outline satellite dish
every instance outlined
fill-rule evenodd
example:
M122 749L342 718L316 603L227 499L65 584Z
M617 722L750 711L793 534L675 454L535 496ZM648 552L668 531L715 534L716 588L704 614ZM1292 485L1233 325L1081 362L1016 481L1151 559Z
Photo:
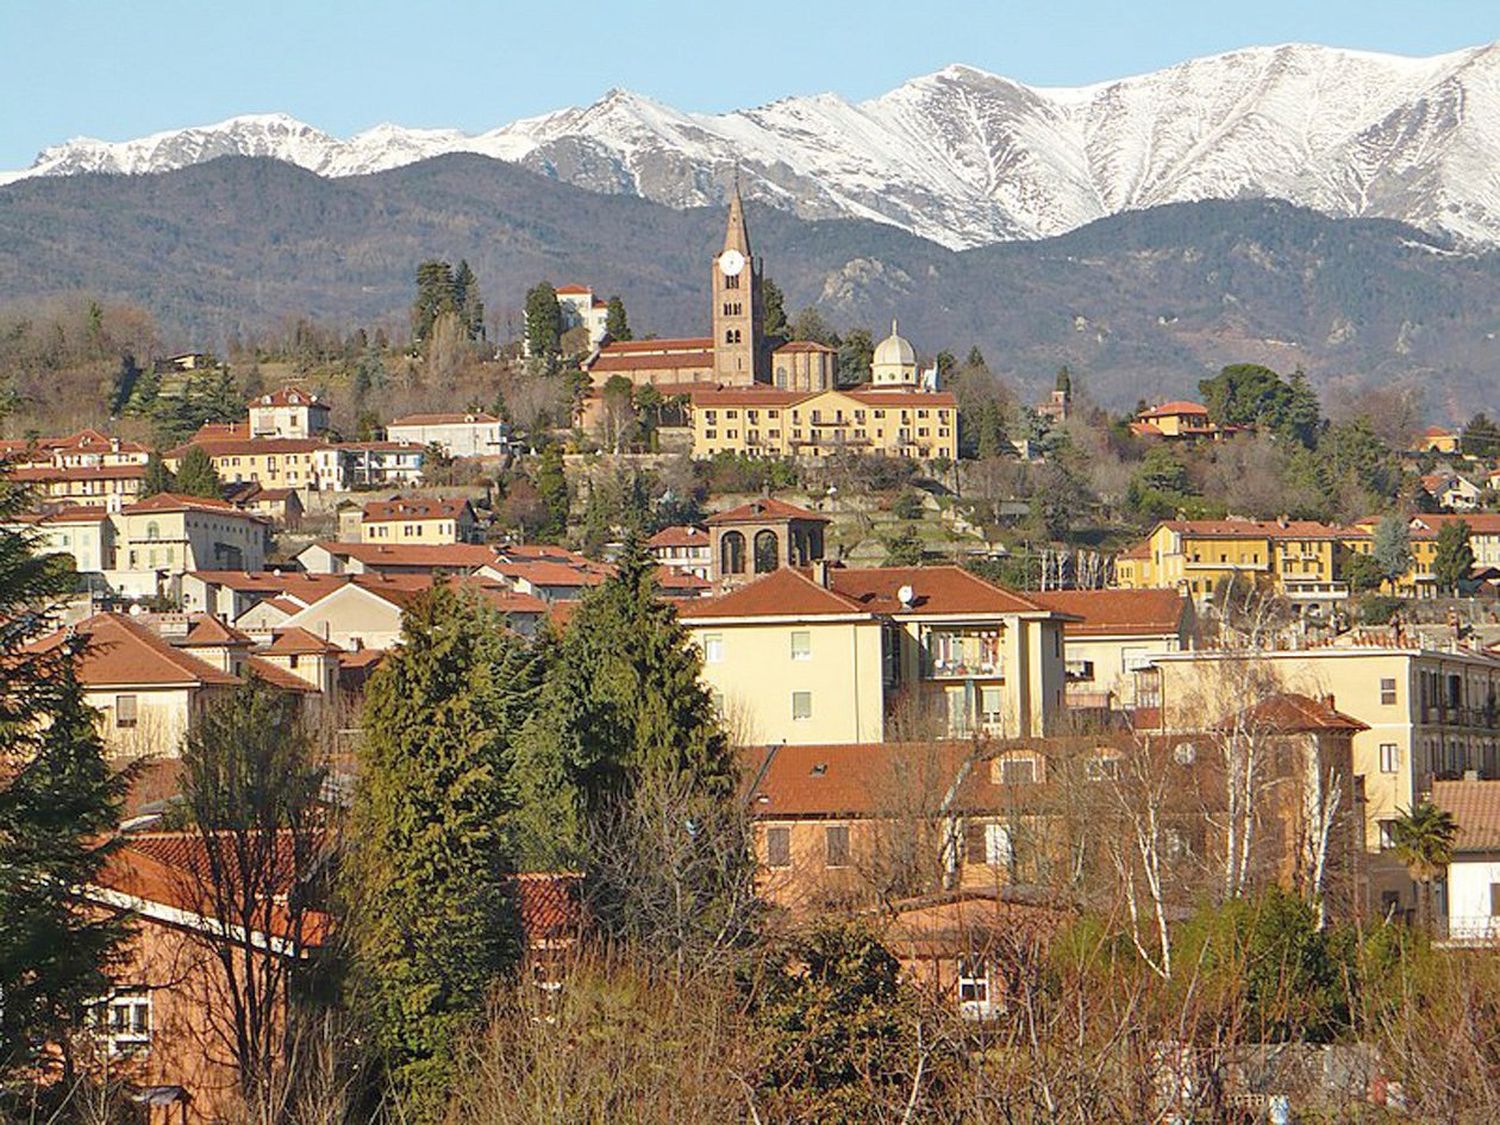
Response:
M1196 747L1192 742L1181 742L1173 748L1173 758L1177 764L1185 767L1190 766L1195 762L1197 754Z
M897 595L900 602L904 607L909 607L913 604L915 596L915 591L911 585L907 584L902 586L897 590Z

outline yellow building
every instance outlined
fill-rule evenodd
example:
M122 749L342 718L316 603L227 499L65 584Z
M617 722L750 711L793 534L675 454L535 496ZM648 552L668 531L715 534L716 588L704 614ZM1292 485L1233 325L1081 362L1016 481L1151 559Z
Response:
M172 575L198 570L262 570L271 541L270 520L241 511L224 500L160 493L127 506L115 515L116 563L119 570Z
M471 504L464 498L433 498L403 497L398 495L386 501L372 501L363 508L360 523L360 539L361 543L394 544L438 544L477 543L479 536L478 522Z
M1436 560L1438 532L1443 522L1462 519L1482 529L1481 534L1471 536L1471 544L1479 565L1494 565L1488 561L1497 555L1496 516L1417 515L1408 520L1409 547L1412 560L1411 568L1387 587L1396 595L1404 597L1431 598L1440 594L1434 569ZM1343 541L1349 553L1373 554L1376 531L1381 521L1381 517L1369 517L1357 521L1348 530Z
M176 472L188 448L195 444L207 453L220 479L225 483L255 482L267 489L287 488L314 491L342 488L339 448L316 439L302 438L272 438L206 437L169 451L163 459L168 468Z
M1211 601L1216 585L1223 579L1238 577L1264 583L1293 602L1306 604L1342 601L1348 597L1347 585L1338 579L1342 543L1347 539L1349 530L1312 521L1229 519L1215 520L1172 520L1159 522L1145 542L1116 559L1116 585L1127 589L1172 588L1200 603Z
M1067 618L957 568L841 568L815 562L809 574L784 567L718 598L693 600L678 611L703 656L703 678L738 742L806 745L880 741L894 732L907 736L930 732L954 736L1034 737L1046 734L1063 714L1065 680L1062 629Z
M928 460L944 457L958 459L957 403L953 394L899 389L880 390L860 389L800 392L745 388L695 391L692 396L693 455L702 459L723 451L762 456L825 457L844 452L871 453Z

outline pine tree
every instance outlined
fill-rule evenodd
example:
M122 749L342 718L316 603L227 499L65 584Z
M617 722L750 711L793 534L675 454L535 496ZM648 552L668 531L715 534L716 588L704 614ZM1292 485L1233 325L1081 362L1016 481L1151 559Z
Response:
M159 493L174 491L175 486L175 476L167 469L159 453L154 451L149 454L139 495L143 499Z
M1432 568L1433 575L1440 589L1456 595L1462 583L1469 579L1476 560L1470 541L1470 528L1466 521L1445 521L1438 531Z
M191 445L181 457L175 477L175 491L184 495L221 499L223 495L222 483L207 452L201 446Z
M520 952L508 877L516 868L512 739L534 703L537 664L524 645L479 603L440 587L406 606L401 640L371 680L364 712L361 781L353 815L355 848L348 867L348 892L353 905L355 995L367 1013L378 1050L412 1120L440 1119L462 1037L483 1014L487 994L497 976L514 967Z
M436 320L441 313L457 311L454 301L455 279L451 265L445 261L430 259L419 264L416 273L417 294L412 309L412 334L414 342L421 343L427 339Z
M763 277L760 284L761 293L763 333L767 339L783 339L787 337L789 329L785 308L785 299L782 289L770 277Z
M623 300L616 294L608 299L606 314L606 333L612 340L621 342L633 340L633 335L629 327L626 309Z
M111 847L97 842L114 827L127 776L111 770L73 670L76 647L71 640L44 652L25 647L48 623L39 610L70 588L73 575L54 558L37 558L23 534L5 530L6 520L24 511L25 493L0 483L0 621L0 658L6 670L0 681L0 743L17 768L0 783L0 1067L0 1077L16 1070L51 1069L58 1060L42 1048L49 1043L64 1045L63 1069L71 1070L70 1034L82 1028L88 1002L109 992L107 967L127 931L118 918L87 918L76 907L72 889L94 880Z
M484 305L479 294L478 281L466 260L461 260L453 275L451 299L468 339L472 341L484 339L487 333L484 322Z
M527 291L525 305L526 340L528 352L534 359L551 363L559 353L562 333L562 316L555 289L549 282L544 281Z
M1393 584L1408 572L1412 565L1412 555L1410 547L1410 530L1406 520L1397 515L1390 515L1381 519L1375 529L1372 545L1372 554L1379 567L1382 578Z
M548 519L541 532L541 538L549 542L559 542L566 532L568 525L571 499L564 468L561 446L553 442L543 449L536 475L535 485L548 512Z

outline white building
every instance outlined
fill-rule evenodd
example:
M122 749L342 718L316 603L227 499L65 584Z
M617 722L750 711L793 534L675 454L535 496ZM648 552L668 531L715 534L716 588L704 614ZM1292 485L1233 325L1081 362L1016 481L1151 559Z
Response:
M503 452L506 440L506 427L495 415L481 412L416 414L394 420L385 428L390 441L426 446L436 444L448 457L461 458L496 456Z
M588 344L590 349L598 346L605 336L607 317L607 302L596 298L589 287L578 285L563 285L555 289L562 316L562 325L564 332L582 326L588 329Z
M272 437L309 438L328 430L330 410L317 396L297 387L285 387L250 400L248 406L250 435L257 438Z
M1500 780L1468 780L1435 782L1432 787L1432 802L1454 816L1458 829L1445 879L1435 890L1434 913L1450 941L1500 945Z

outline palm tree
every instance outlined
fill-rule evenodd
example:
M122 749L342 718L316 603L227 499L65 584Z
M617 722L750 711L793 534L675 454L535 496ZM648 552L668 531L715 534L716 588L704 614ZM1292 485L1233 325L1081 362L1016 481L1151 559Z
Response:
M1431 910L1432 883L1451 861L1454 840L1457 832L1457 823L1449 812L1424 799L1400 815L1393 825L1394 854L1405 864L1419 888L1419 913L1423 926L1428 928L1432 925Z

